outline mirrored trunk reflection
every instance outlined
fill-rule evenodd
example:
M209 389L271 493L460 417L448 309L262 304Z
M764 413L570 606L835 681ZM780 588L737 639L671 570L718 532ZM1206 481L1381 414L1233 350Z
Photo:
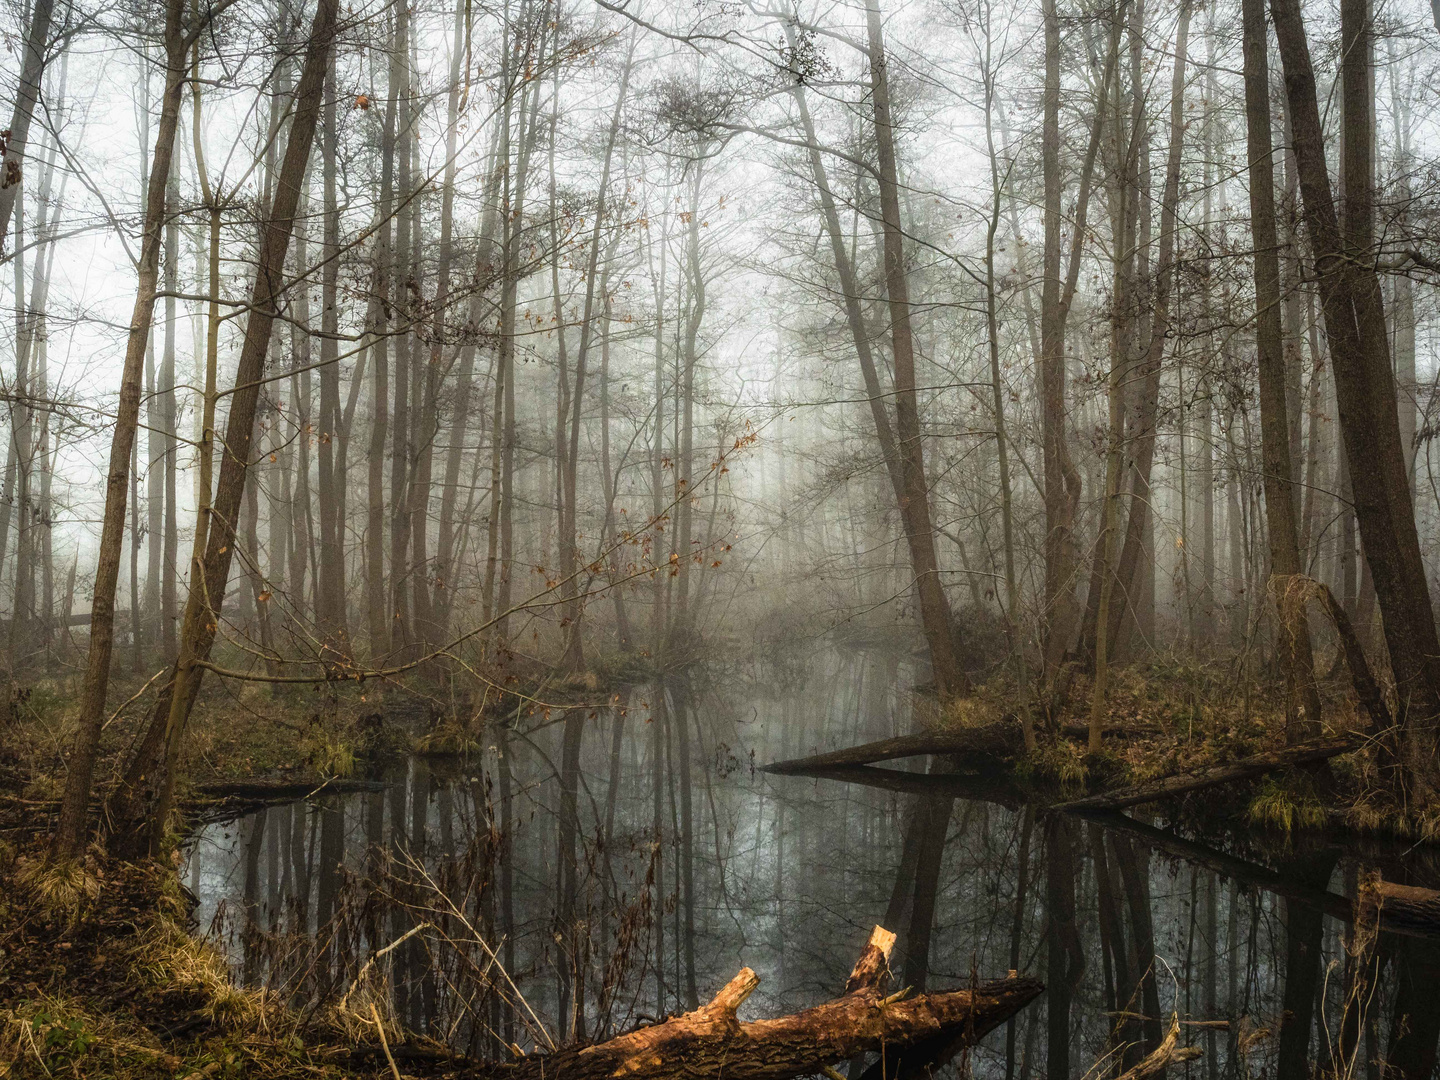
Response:
M466 758L417 756L371 773L361 789L268 808L196 830L185 878L199 899L198 921L227 944L239 977L304 1002L381 1000L407 1028L475 1056L608 1036L638 1022L692 1007L746 964L762 976L748 1015L788 1012L835 995L871 926L880 922L900 934L891 962L895 990L957 986L1018 971L1045 980L1048 993L968 1054L974 1075L1015 1078L1116 1076L1142 1062L1178 1018L1184 1041L1202 1054L1183 1068L1189 1077L1431 1076L1440 1034L1440 943L1383 932L1352 902L1363 874L1435 886L1440 868L1429 849L1332 843L1318 836L1198 835L1144 817L1077 819L1029 806L997 778L946 775L943 762L854 771L856 782L761 774L764 761L909 730L909 658L834 649L806 663L740 671L701 668L664 685L638 685L604 703L564 709L533 705L486 733L483 751ZM856 1061L849 1074L858 1078L877 1063Z

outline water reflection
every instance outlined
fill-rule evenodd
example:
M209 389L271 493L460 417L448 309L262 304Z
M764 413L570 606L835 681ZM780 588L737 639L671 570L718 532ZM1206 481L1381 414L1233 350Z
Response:
M762 775L755 763L899 733L908 727L901 690L914 676L897 656L834 651L780 680L732 670L631 691L604 708L522 715L470 761L413 758L374 777L373 790L279 806L198 830L186 868L203 926L226 943L243 978L309 1001L333 1000L379 972L396 1017L468 1054L597 1036L692 1005L746 964L762 975L750 1015L792 1010L834 996L874 922L901 933L891 966L900 987L953 986L1015 970L1044 979L1048 993L969 1055L975 1075L1018 1078L1118 1075L1162 1043L1174 1014L1199 1057L1170 1071L1190 1077L1431 1077L1440 1033L1440 951L1432 940L1378 933L1350 914L1360 872L1378 866L1387 880L1436 886L1440 870L1430 849L1233 837L1196 841L1136 820L1088 821L1037 813L991 780L860 769L857 782Z

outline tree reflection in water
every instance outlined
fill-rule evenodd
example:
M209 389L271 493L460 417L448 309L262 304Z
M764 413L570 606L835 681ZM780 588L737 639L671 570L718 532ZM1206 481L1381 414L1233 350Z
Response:
M880 654L830 651L778 692L761 672L705 671L665 687L637 686L600 708L522 716L470 760L413 758L376 772L374 790L271 807L196 831L187 869L201 924L226 942L241 977L320 1007L345 993L375 951L405 938L368 969L384 976L397 1018L467 1054L607 1034L693 1002L748 964L763 978L749 1014L786 1012L834 996L870 926L879 921L901 935L891 961L897 988L960 985L1017 970L1045 980L1048 993L968 1055L976 1076L1070 1077L1117 1074L1145 1057L1178 1013L1201 1057L1183 1067L1189 1077L1432 1076L1440 1030L1440 946L1427 940L1357 929L1347 920L1359 873L1378 867L1387 880L1436 886L1440 871L1429 849L1330 843L1316 836L1195 838L1138 818L1081 821L1028 808L993 778L953 778L898 769L856 771L859 782L763 775L757 763L904 731L910 725L900 688L914 682L907 664Z

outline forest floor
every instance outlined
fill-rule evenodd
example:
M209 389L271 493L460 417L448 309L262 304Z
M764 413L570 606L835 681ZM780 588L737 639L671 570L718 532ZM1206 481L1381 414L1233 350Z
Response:
M37 832L12 805L0 809L0 1075L1 1078L114 1077L118 1080L288 1078L392 1075L362 994L343 1009L331 1007L306 1017L286 1008L264 992L236 988L227 962L214 945L191 935L187 928L190 903L171 865L111 863L92 851L72 873L61 875L44 869L44 831ZM392 1048L412 1075L448 1062L448 1057L418 1047L405 1057L391 1031Z

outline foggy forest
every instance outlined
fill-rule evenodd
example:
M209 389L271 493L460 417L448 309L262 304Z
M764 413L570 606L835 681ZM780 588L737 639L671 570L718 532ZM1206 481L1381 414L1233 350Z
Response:
M1440 465L1440 0L261 0L3 0L0 170L0 1077L548 1080L1427 1079L1440 1075Z

